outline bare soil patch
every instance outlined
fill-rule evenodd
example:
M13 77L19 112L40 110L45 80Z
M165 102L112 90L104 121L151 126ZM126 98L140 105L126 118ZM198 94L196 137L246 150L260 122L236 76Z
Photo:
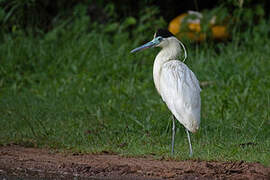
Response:
M152 158L130 158L117 155L107 154L98 154L100 155L87 154L61 153L46 149L28 148L13 145L9 146L0 147L0 177L11 176L34 178L73 179L77 177L80 179L161 179L186 179L190 180L197 179L255 179L270 179L270 168L257 163L247 163L242 161L238 162L230 162L194 161L190 160L184 161L178 161L156 160Z

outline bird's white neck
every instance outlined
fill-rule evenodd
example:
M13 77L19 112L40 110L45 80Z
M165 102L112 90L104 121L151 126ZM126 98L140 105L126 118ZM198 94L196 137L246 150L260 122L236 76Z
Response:
M159 93L160 94L159 80L162 67L163 64L171 60L177 60L177 56L178 58L180 51L181 53L181 47L180 43L176 38L172 37L173 38L168 39L165 46L163 46L161 50L156 57L154 62L153 71L153 75L155 86L157 90Z
M163 46L161 50L158 54L155 59L155 63L157 61L163 62L164 60L164 64L166 61L173 60L177 60L177 58L179 55L181 51L181 46L179 40L173 37L173 38L168 39L166 45Z

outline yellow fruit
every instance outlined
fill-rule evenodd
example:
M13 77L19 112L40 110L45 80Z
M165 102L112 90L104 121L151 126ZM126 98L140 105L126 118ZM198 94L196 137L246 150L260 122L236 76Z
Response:
M188 15L187 13L183 13L176 17L169 23L169 27L168 28L170 32L180 39L185 38L187 38L194 41L198 41L200 42L205 40L206 38L206 33L202 32L201 31L201 27L200 20L199 18L196 22L194 21L186 21L187 23L188 31L182 32L180 30L183 25L183 19ZM208 23L212 25L209 27L211 31L211 38L218 40L226 40L229 36L226 25L216 25L212 22L210 22Z

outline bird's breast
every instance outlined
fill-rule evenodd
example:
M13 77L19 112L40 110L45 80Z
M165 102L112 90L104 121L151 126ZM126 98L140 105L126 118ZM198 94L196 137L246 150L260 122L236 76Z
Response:
M159 94L160 94L160 82L161 70L162 64L158 62L156 61L158 60L155 60L153 68L153 78L155 86Z
M162 71L162 69L164 64L172 59L176 59L175 58L177 54L177 48L173 48L167 47L168 48L163 48L158 54L155 59L153 67L153 77L155 86L159 94L161 95L160 88L160 82Z

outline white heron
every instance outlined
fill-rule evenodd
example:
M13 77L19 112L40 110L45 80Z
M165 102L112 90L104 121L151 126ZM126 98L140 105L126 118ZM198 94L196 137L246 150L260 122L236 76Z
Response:
M172 33L165 29L158 29L154 36L153 40L139 47L132 50L131 53L135 52L152 47L160 47L162 48L156 57L154 62L153 71L153 77L155 86L158 92L166 104L173 115L172 136L172 154L174 154L175 121L175 118L185 127L188 139L190 152L189 156L193 155L191 142L189 132L195 133L199 128L200 122L200 118L201 102L200 93L201 89L198 81L194 73L182 62L178 58L181 52L181 46L184 51L184 60L186 59L187 55L185 47Z

